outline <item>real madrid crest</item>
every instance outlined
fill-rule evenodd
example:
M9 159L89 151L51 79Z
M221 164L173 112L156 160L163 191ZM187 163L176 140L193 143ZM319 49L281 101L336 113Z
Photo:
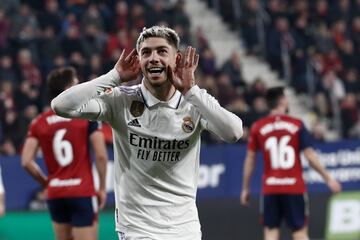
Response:
M183 128L184 132L189 133L193 131L195 127L194 123L192 121L191 117L184 117L183 119L182 130Z
M130 112L134 117L138 117L142 115L144 111L145 106L143 102L137 101L133 101L131 104L130 108Z

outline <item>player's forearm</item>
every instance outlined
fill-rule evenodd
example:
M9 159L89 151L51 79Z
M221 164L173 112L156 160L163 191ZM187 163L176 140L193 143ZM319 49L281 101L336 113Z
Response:
M105 157L100 158L96 159L96 167L98 172L99 178L99 189L102 190L106 190L106 182L107 164L107 158Z
M250 186L250 180L252 175L255 168L255 154L253 153L248 153L246 158L245 160L243 172L243 180L242 189L246 189L249 190Z
M330 176L326 170L322 165L315 151L311 148L308 148L304 150L304 155L308 160L310 165L315 171L319 173L324 180L325 182L329 181L331 177Z
M115 87L120 84L119 73L114 69L109 72L93 80L79 84L68 89L63 92L52 100L51 105L52 109L56 112L57 115L65 117L72 117L90 119L96 119L100 111L100 105L95 99L99 97L100 93L104 92L106 89Z
M187 101L194 105L207 121L209 125L209 130L216 134L224 140L228 142L235 142L242 136L243 132L242 124L242 120L234 114L222 107L220 105L216 99L210 95L204 90L200 89L198 86L194 86L186 93L185 98Z
M48 186L47 185L47 178L46 176L38 165L34 162L27 162L22 164L23 168L39 183L44 187Z

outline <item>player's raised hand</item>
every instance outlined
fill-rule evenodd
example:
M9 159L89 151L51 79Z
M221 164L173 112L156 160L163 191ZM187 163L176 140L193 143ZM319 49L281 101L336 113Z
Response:
M196 84L195 81L195 76L194 74L199 62L199 54L196 54L196 49L190 46L188 46L185 52L181 54L181 58L175 69L175 70L168 66L167 71L168 78L172 83L178 91L179 90L184 96L190 88Z
M330 178L326 183L329 188L333 193L337 193L340 192L342 188L340 183L334 179L332 178Z
M126 57L125 52L125 50L123 50L114 68L118 71L120 78L121 82L127 82L133 80L135 80L138 76L141 70L140 68L140 64L137 53L135 49L133 49Z
M106 190L104 189L105 190L100 190L97 192L97 196L98 200L99 209L103 209L105 207L107 196Z
M241 193L240 200L241 204L245 206L248 206L249 204L249 190L245 189L243 189Z

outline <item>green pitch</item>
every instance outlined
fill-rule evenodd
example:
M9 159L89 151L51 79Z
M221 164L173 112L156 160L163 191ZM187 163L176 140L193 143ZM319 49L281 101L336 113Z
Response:
M0 219L0 240L16 240L33 239L50 240L54 239L51 222L49 214L45 210L40 212L7 212L5 216ZM99 240L116 240L117 238L114 228L114 215L113 211L105 211L100 213Z

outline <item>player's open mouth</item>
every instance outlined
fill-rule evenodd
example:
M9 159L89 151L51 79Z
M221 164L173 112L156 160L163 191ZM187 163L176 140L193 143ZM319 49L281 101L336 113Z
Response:
M147 70L151 75L155 76L159 75L163 72L165 68L163 67L150 67L152 68L148 68Z

